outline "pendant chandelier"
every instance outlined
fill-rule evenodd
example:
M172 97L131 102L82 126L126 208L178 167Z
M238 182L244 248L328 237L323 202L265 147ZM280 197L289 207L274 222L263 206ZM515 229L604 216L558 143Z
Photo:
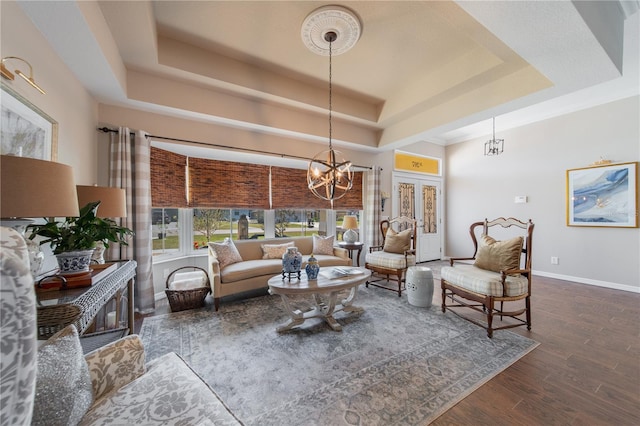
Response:
M484 148L484 155L487 156L498 155L502 153L504 148L504 139L496 139L495 134L495 117L493 117L493 138L485 143Z
M361 29L359 20L350 10L337 6L327 6L316 10L305 19L302 29L302 37L305 44L312 51L322 55L326 55L328 45L329 67L329 149L319 153L309 163L307 174L308 187L314 196L332 202L345 196L352 187L353 177L352 163L344 159L339 151L334 150L332 144L332 59L335 47L339 55L351 48L359 38Z

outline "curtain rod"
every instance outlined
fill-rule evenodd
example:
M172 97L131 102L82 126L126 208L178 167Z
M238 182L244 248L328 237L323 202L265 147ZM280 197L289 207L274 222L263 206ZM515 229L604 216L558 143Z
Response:
M285 158L289 158L310 161L313 159L299 156L263 151L253 149L230 146L218 144L213 144L202 142L183 139L159 136L155 135L147 135L148 138L160 139L177 142L181 142L209 147L221 148L261 154ZM101 128L96 129L105 133L118 133L118 129L111 129L107 127L101 127ZM353 167L370 170L372 170L372 166L362 166L353 164ZM133 131L131 134L135 134Z

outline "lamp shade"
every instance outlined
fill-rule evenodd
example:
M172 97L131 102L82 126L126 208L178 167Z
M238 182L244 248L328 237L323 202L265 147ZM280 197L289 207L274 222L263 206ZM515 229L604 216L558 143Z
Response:
M97 211L97 217L106 218L118 218L127 216L126 209L126 197L124 189L110 187L88 186L77 185L77 193L78 203L80 207L92 202L101 201Z
M358 229L358 225L357 218L356 216L348 215L344 217L342 227L344 229Z
M70 166L54 162L23 157L1 155L0 162L1 179L0 206L0 217L5 218L69 217L79 215L79 210L73 171Z

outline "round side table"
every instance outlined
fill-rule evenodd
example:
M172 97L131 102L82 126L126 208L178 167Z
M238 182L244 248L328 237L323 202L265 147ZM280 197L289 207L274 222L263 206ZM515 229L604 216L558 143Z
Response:
M358 251L356 259L357 259L357 266L360 267L360 257L364 244L361 242L347 243L349 242L340 242L338 243L339 247L346 249L349 251L349 258L353 260L353 251L356 250Z

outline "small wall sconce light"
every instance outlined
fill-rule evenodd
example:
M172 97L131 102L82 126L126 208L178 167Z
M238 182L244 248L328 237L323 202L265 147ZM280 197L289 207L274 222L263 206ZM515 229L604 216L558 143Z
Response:
M13 81L15 77L14 74L5 67L5 62L9 60L16 60L24 62L29 68L29 74L28 78L20 69L15 69L14 72L21 77L42 94L46 94L46 92L39 86L34 82L33 76L33 70L31 65L25 60L21 58L13 56L9 56L2 59L0 65L0 74L5 78L9 80Z
M390 197L388 192L382 191L381 194L381 211L384 212L385 203L388 198Z
M484 155L487 156L498 155L502 153L504 149L504 139L496 139L495 134L495 117L493 117L493 138L485 143L484 148Z

